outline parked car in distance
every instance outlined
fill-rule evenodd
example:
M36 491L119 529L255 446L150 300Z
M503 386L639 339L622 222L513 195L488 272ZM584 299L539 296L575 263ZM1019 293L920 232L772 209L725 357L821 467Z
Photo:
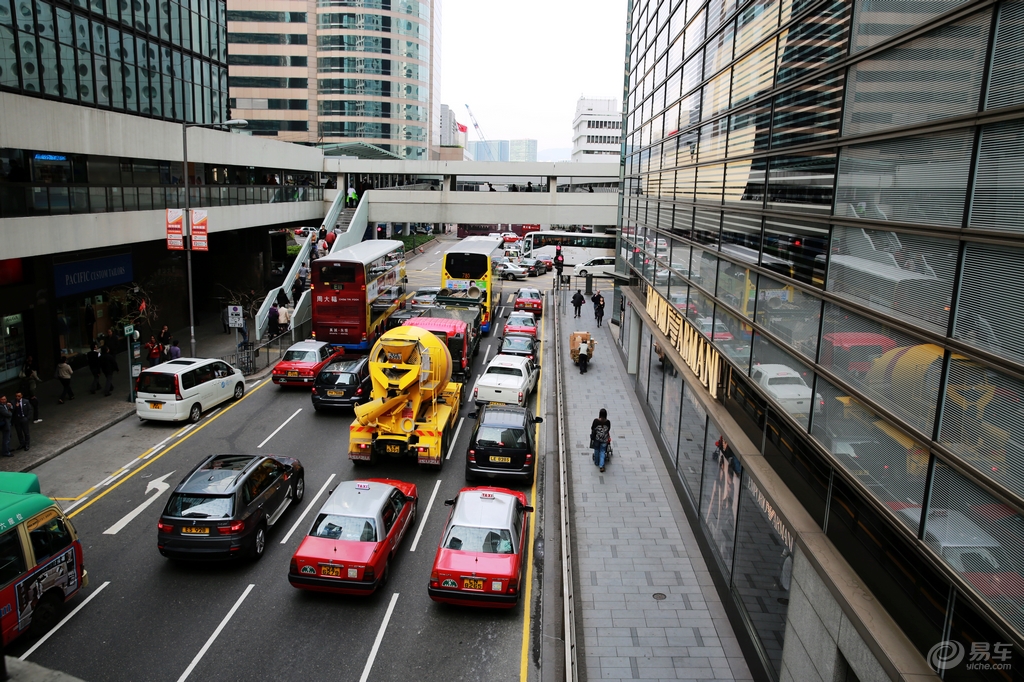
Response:
M874 360L895 348L897 343L886 335L864 332L839 332L822 335L820 361L822 365L859 377L866 376Z
M734 337L725 324L721 321L714 321L710 316L696 319L696 325L699 331L716 342L732 341Z
M520 356L496 355L488 364L476 381L473 390L473 399L477 404L492 403L514 404L525 407L531 393L536 387L539 375L539 367L532 359Z
M364 356L356 358L337 358L326 364L318 373L311 392L311 399L315 412L325 408L351 408L369 400L371 387L368 358Z
M444 502L451 508L435 557L428 586L428 594L433 601L479 607L511 608L517 605L523 583L528 540L528 514L534 511L528 504L525 493L496 487L462 488L456 498Z
M330 361L344 354L343 349L337 349L326 342L307 340L292 345L271 372L273 383L282 386L308 386L313 384L321 369Z
M523 258L520 262L521 266L527 269L528 276L534 277L542 275L546 273L547 269L541 260L533 258Z
M540 291L535 288L524 288L519 289L516 293L513 307L514 311L525 311L535 313L539 318L543 313L543 297Z
M555 264L554 258L545 256L541 256L537 258L544 264L548 271L554 270Z
M468 482L481 478L505 478L528 484L533 480L537 451L535 436L535 424L543 422L542 417L535 417L529 408L504 405L485 405L468 415L476 421L468 446L465 475Z
M539 358L539 343L537 339L529 334L517 333L511 333L502 337L500 346L498 352L499 355L509 355L525 357L531 359Z
M244 556L257 560L262 556L266 547L268 529L277 523L291 504L300 502L304 496L304 470L298 459L280 455L219 454L207 457L184 477L172 493L158 522L158 548L161 554L170 558L206 560L211 559L227 559Z
M198 422L203 412L229 399L241 400L245 391L244 377L240 370L220 360L193 358L179 358L144 369L136 379L136 413L140 420Z
M368 479L341 482L320 509L309 531L290 561L288 579L293 587L315 591L348 594L370 594L384 586L389 579L390 565L404 536L415 523L418 500L417 485L392 479Z
M520 241L522 238L514 232L505 232L500 234L505 243L512 243Z
M442 287L423 287L415 291L408 303L414 308L424 308L433 306L436 298Z
M495 271L502 279L509 280L513 280L520 279L525 280L528 276L526 268L511 262L500 263L495 266Z
M574 276L579 277L585 277L589 275L598 276L609 276L614 272L615 266L615 257L596 257L588 260L583 263L577 264L574 268Z
M811 389L807 385L801 375L790 367L779 364L764 364L751 367L751 377L769 396L792 416L797 419L806 419L812 407L818 414L824 407L824 402L819 393L812 400Z
M513 333L526 333L536 337L537 333L537 322L533 313L520 311L509 313L502 334Z

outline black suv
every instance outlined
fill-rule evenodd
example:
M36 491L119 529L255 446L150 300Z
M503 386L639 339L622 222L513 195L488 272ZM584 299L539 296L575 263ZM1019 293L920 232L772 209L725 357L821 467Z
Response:
M477 420L468 446L466 466L466 480L471 482L479 477L492 478L506 478L528 483L532 481L537 452L534 424L542 422L542 417L534 417L528 408L500 405L481 406L479 412L468 415Z
M227 454L208 457L190 472L174 490L158 522L158 550L166 557L185 559L226 559L242 556L259 559L265 550L267 529L278 521L291 504L300 502L304 494L304 470L298 459L276 455L270 456Z
M353 407L369 400L371 387L368 358L363 358L337 360L329 363L320 371L315 380L311 396L314 411L323 408Z

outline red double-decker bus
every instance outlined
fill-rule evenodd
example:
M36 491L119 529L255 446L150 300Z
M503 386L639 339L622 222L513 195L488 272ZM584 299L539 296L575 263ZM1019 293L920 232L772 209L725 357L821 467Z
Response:
M487 236L493 233L498 234L505 232L512 231L521 237L530 232L539 231L541 226L538 224L503 224L499 225L495 224L458 224L457 237L462 238L473 236Z
M312 317L312 334L314 338L353 351L368 351L374 342L386 328L387 319L396 311L403 307L408 297L405 286L406 264L403 243L395 240L369 240L336 252L314 262L311 275Z

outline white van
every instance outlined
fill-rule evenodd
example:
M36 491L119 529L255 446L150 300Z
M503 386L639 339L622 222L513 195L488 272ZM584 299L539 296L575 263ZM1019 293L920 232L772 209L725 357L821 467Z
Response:
M245 385L241 371L218 359L179 358L144 369L136 380L136 405L137 415L141 420L198 422L203 412L229 399L239 399L244 395Z
M585 277L589 275L600 276L609 276L615 271L615 257L595 257L583 263L577 264L574 269L574 276L581 277Z

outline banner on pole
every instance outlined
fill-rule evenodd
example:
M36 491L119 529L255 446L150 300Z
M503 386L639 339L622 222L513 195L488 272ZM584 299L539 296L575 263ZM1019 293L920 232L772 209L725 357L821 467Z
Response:
M194 251L208 251L208 211L204 209L191 209L191 249Z
M184 250L183 225L183 209L166 209L166 232L167 248L170 250Z

